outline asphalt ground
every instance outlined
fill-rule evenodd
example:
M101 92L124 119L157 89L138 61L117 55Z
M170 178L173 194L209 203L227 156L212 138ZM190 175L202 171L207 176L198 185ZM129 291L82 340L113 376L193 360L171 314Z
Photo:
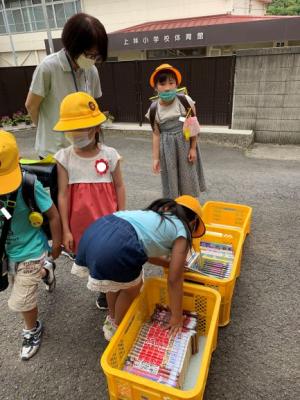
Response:
M253 206L251 232L244 243L241 274L236 284L231 313L231 322L227 327L219 329L218 344L211 361L204 399L209 400L227 399L232 400L288 400L300 398L299 381L299 319L299 295L300 177L300 163L296 161L266 159L263 152L254 158L246 157L243 151L233 148L203 144L202 151L208 190L202 197L202 203L208 200L234 202ZM39 298L40 317L45 323L43 343L37 355L28 362L21 362L18 357L22 324L18 316L8 310L7 301L10 290L0 293L0 398L4 400L56 399L75 400L108 399L106 381L99 364L100 357L106 345L101 330L105 314L95 307L96 295L86 289L86 281L70 275L71 260L60 256L57 269L57 286L54 293L48 294L41 283ZM142 208L160 195L160 178L151 174L151 142L146 138L118 136L106 137L106 143L115 147L123 157L122 167L127 188L128 209ZM33 134L16 134L23 156L33 156ZM147 274L160 274L160 268L147 267Z

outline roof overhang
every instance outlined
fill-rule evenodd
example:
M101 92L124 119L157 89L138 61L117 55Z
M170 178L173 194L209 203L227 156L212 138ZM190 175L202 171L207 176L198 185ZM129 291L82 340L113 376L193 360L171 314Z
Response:
M146 50L180 48L220 45L228 45L240 43L249 43L294 40L300 40L300 17L294 17L288 18L282 18L259 21L202 26L196 27L183 27L176 29L168 29L134 32L117 32L109 34L109 51Z

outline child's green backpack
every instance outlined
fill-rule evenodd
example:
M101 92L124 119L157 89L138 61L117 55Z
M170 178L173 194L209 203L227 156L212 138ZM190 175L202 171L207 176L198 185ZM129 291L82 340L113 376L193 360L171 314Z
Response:
M43 160L20 160L21 168L23 172L22 191L23 198L25 203L31 212L41 213L37 205L34 194L34 186L37 178L42 184L49 192L51 198L54 204L57 206L58 185L57 178L57 170L56 163L52 161L47 164L47 159ZM45 216L43 216L43 220L42 228L46 234L47 237L50 241L51 237L49 222Z

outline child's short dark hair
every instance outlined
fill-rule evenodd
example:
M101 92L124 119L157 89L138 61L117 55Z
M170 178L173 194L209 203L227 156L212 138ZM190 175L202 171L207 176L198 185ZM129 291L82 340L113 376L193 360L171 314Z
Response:
M177 77L174 72L173 72L169 70L162 70L158 72L154 78L154 83L156 87L157 83L164 83L167 79L171 78L175 80L177 85L178 85L178 82Z
M62 34L62 42L65 49L73 60L77 58L82 53L94 47L98 49L98 54L102 57L102 61L106 61L107 57L108 39L106 31L102 23L96 18L90 15L83 13L78 13L69 18L64 26Z

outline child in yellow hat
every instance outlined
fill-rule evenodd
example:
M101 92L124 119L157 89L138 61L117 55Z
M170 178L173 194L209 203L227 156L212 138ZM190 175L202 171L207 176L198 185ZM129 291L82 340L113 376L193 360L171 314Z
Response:
M19 153L16 141L13 134L0 130L0 248L4 245L5 252L2 252L1 269L8 263L8 271L11 275L12 289L8 302L9 308L16 312L21 313L25 326L22 333L23 341L20 355L22 360L28 360L37 352L40 346L43 329L42 321L38 320L37 294L39 281L43 279L48 291L52 291L55 285L54 265L44 257L50 249L53 259L59 256L61 248L61 228L59 214L49 195L45 190L40 182L36 180L34 186L35 201L40 211L48 217L52 238L52 250L48 245L47 237L41 228L34 227L31 223L30 210L24 201L22 193L22 174L19 164ZM7 259L3 257L3 253L7 255ZM1 290L6 289L1 284ZM1 277L4 277L2 269ZM8 233L5 238L4 232Z
M59 150L55 155L57 161L59 190L58 197L58 204L63 226L63 244L67 252L76 254L79 241L85 229L98 218L111 213L125 208L125 187L122 176L120 162L121 157L115 149L99 142L100 126L106 119L105 115L100 111L97 103L92 96L84 92L77 92L64 97L60 107L60 118L54 128L55 131L62 132L71 145L67 148ZM105 297L100 295L96 302L97 307L101 309L107 308Z
M54 131L63 132L70 144L68 148L59 150L55 155L58 165L58 204L63 226L63 244L66 250L76 254L79 241L85 229L98 218L116 211L125 209L125 189L120 166L120 155L115 149L99 142L100 126L106 119L105 115L101 112L94 98L84 92L77 92L66 96L63 100L60 107L60 119L54 127Z
M152 169L155 174L161 174L163 194L164 197L174 198L180 195L187 194L198 197L202 191L206 190L202 161L199 147L197 143L197 136L193 136L189 138L185 137L183 131L185 117L189 115L196 115L195 102L187 95L177 95L177 89L181 82L182 78L180 71L169 64L162 64L155 69L150 78L150 86L158 93L158 100L149 109L146 116L152 124L151 108L155 113L153 120L153 162ZM180 102L180 96L185 98ZM197 122L194 116L192 121Z
M154 264L169 267L168 274L168 283L171 313L170 328L173 333L177 333L182 326L182 289L184 268L187 254L192 244L192 237L201 237L205 232L205 226L201 218L202 212L199 201L194 197L186 195L173 200L169 199L159 199L143 210L119 211L99 219L92 224L84 233L80 241L75 262L72 271L79 276L88 276L88 288L93 291L102 291L107 293L109 312L103 327L105 339L110 340L132 302L139 292L142 284L142 267L148 261ZM165 257L169 257L170 261Z
M115 149L99 142L100 125L107 119L100 110L94 98L83 92L77 92L66 96L60 106L60 118L53 130L62 132L70 143L70 147L58 151L55 155L58 166L58 183L59 187L58 200L59 210L61 215L63 228L63 245L68 252L76 254L79 241L85 229L98 218L125 208L125 187L122 176L120 164L121 157ZM96 302L97 307L101 309L107 308L105 297L100 295Z

